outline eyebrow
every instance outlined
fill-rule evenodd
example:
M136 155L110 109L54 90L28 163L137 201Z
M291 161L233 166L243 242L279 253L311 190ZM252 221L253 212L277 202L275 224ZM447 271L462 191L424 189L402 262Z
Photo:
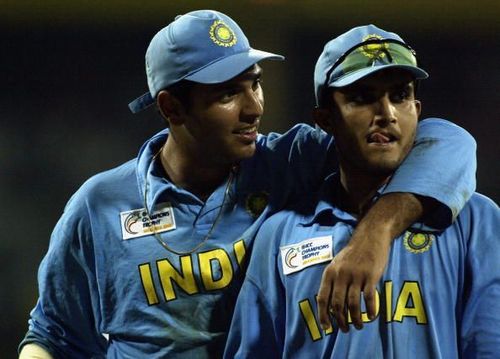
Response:
M261 77L263 73L262 67L254 65L246 71L232 79L227 82L236 82L250 80L255 80Z

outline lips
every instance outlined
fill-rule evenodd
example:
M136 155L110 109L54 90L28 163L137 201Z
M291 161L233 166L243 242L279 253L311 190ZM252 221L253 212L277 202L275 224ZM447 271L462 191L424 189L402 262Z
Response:
M370 133L367 137L367 142L369 143L382 144L387 144L393 142L397 140L396 136L388 132L380 131L375 131Z
M248 143L256 141L258 133L257 128L258 130L258 126L254 125L254 126L247 127L238 129L232 132L236 135L246 143Z
M238 134L245 135L251 134L257 131L257 126L253 126L251 127L245 128L234 131L234 133Z

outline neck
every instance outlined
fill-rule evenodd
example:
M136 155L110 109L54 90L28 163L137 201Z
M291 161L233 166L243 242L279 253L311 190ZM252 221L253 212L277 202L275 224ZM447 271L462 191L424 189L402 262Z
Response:
M176 185L192 193L202 200L206 200L221 183L225 180L232 169L233 165L227 164L218 166L208 163L210 161L204 161L202 156L198 156L184 151L182 147L177 145L173 136L169 135L166 142L161 151L160 156L162 165L170 181Z
M355 214L361 217L366 213L371 206L373 198L377 193L378 189L383 185L388 182L391 176L382 175L378 175L361 170L345 170L341 165L340 172L340 178L342 189L340 200L342 209L350 213Z

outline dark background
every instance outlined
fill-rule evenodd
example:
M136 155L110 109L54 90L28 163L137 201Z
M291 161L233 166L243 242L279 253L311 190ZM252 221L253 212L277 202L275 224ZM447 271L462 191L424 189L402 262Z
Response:
M4 358L15 357L15 351L26 330L28 316L37 299L36 270L48 246L50 233L70 195L92 174L117 165L135 156L140 145L163 125L153 110L134 116L128 110L127 103L147 90L143 61L145 50L152 36L178 14L201 8L215 8L233 17L243 28L255 48L281 53L288 58L284 63L264 62L264 86L267 102L262 131L283 131L296 122L310 122L310 111L314 103L312 75L315 62L325 42L354 26L371 23L398 33L417 50L422 65L432 76L422 84L420 95L423 105L423 117L443 117L461 125L475 137L478 144L478 191L489 196L498 203L500 199L498 142L500 133L499 99L500 63L500 6L497 0L463 1L417 1L409 3L401 1L305 1L265 0L230 1L61 1L0 1L1 73L0 120L0 216L3 229L0 244L1 282L0 293L0 352Z

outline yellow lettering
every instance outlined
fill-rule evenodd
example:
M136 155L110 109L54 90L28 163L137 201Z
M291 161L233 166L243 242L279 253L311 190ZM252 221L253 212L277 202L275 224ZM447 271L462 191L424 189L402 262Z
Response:
M198 257L202 280L206 290L212 290L221 289L229 285L233 277L233 267L229 255L222 249L217 249L198 254ZM213 272L219 272L216 279Z
M404 317L415 317L417 324L427 324L427 318L424 304L418 282L405 282L402 289L397 301L396 308L394 315L394 321L402 322ZM411 298L412 306L408 306Z
M379 315L380 303L380 296L378 290L376 290L375 293L375 315L376 317ZM361 314L361 318L363 323L367 323L371 322L371 321L368 316L367 312L363 312L362 310ZM349 324L353 323L352 322L352 320L350 310L348 310L348 317L347 319Z
M174 282L188 294L194 294L198 292L198 290L193 273L192 261L190 255L180 256L181 272L177 271L167 259L161 260L157 262L157 265L163 291L166 301L168 301L176 299L176 294L174 290L172 282Z
M385 297L386 304L385 309L385 313L386 317L385 319L386 323L388 323L392 322L392 299L393 285L392 281L387 281L384 283Z
M315 341L322 339L321 331L315 316L314 311L310 302L307 298L299 302L299 307L303 318L305 322L312 340ZM333 332L333 327L331 326L324 331L326 336Z
M149 305L159 304L159 300L154 287L154 283L152 277L151 268L149 263L139 265L139 271L143 288L147 298L148 304Z
M244 267L244 260L246 255L246 251L245 244L243 240L239 240L241 241L235 242L233 246L235 254L239 267L242 268Z

